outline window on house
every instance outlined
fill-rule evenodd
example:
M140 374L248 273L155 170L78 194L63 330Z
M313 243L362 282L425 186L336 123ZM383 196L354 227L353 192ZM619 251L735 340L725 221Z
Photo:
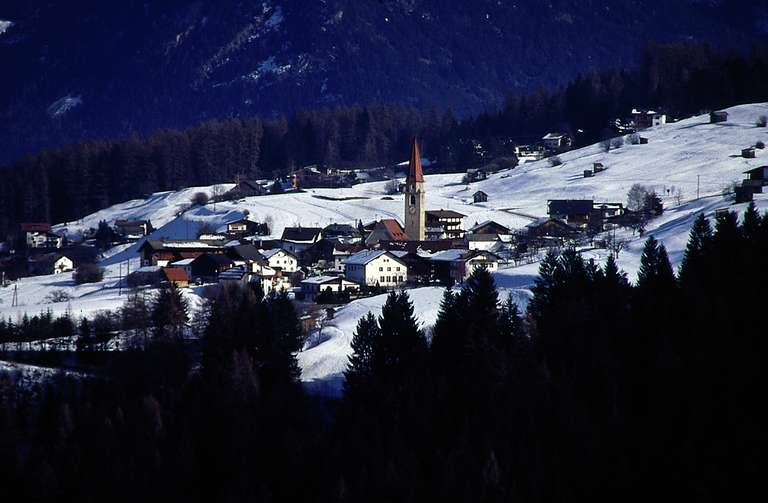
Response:
M383 270L383 267L379 267L379 271L382 272L383 272L384 268Z
M383 283L385 282L385 277L383 276L380 277L380 282Z
M390 272L391 271L391 267L387 267L387 271Z

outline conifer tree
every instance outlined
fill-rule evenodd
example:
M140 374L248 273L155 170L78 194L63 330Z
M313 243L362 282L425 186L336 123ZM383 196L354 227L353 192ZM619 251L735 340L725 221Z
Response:
M187 300L179 289L174 284L170 283L159 290L153 302L152 309L152 321L156 339L160 340L169 338L182 339L184 328L189 319L189 305Z
M679 274L681 285L688 286L692 285L699 275L704 274L705 270L704 258L709 250L712 242L712 230L708 220L704 214L699 214L695 221L690 233Z
M379 326L381 331L380 342L375 352L376 356L375 363L377 372L381 371L388 374L411 370L422 364L427 345L423 332L419 328L414 315L414 309L407 292L392 292L388 296L379 319Z
M374 363L375 353L381 334L376 318L371 312L359 320L351 342L352 353L349 357L349 364L344 373L345 377L345 393L351 397L359 396L370 390L374 380Z
M742 233L747 240L751 240L756 239L759 234L760 227L762 223L762 219L755 206L754 201L751 201L745 211L742 226Z

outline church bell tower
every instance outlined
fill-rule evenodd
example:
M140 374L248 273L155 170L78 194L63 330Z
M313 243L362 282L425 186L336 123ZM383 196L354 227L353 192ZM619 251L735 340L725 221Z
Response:
M409 172L406 180L405 197L405 232L409 240L421 241L425 241L425 203L424 180L421 162L421 157L417 139L414 137L412 145L411 156L409 166Z

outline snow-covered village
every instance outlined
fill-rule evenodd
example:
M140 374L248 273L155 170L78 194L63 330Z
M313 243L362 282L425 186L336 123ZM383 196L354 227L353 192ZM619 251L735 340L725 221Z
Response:
M768 241L768 104L768 53L763 45L730 52L706 45L702 43L637 46L646 51L641 62L564 75L567 80L509 93L502 103L454 116L453 103L351 98L314 98L293 109L200 115L203 119L180 122L87 132L95 92L68 90L42 108L57 128L84 128L76 137L59 136L54 128L30 135L30 152L1 160L0 215L0 488L39 501L108 498L119 501L158 496L196 501L410 501L441 498L453 501L557 501L582 497L644 499L663 493L678 498L718 500L758 487L766 455L759 401L768 356L759 319L766 292ZM274 93L273 84L303 90L317 56L303 55L281 67L271 55L248 84L210 83L246 64L241 43L275 48L277 31L298 21L290 2L264 2L249 25L203 64L197 86L226 86L226 93ZM32 49L34 16L1 10L0 54ZM184 47L208 21L201 17L164 49L167 59ZM338 9L323 23L329 29L369 15ZM404 6L380 5L393 29ZM207 14L223 35L226 10ZM434 15L424 1L421 23ZM181 24L201 15L190 7ZM705 20L726 6L711 5Z

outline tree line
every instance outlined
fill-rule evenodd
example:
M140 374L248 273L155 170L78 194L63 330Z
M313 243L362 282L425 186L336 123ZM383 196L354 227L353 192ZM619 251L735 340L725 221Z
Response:
M717 500L759 488L766 457L762 392L768 347L759 324L767 273L762 264L768 251L768 214L761 217L752 204L740 220L731 212L717 213L714 229L703 215L696 218L679 272L672 270L665 246L651 237L646 242L636 283L632 284L611 257L602 267L571 249L547 254L525 313L510 299L501 299L489 271L478 269L460 290L445 292L435 327L428 334L419 324L407 292L390 293L379 317L369 313L357 323L342 398L326 400L302 392L296 355L303 342L296 312L290 300L246 288L226 289L206 305L194 323L203 340L197 356L174 333L167 319L149 328L149 343L97 379L76 380L57 378L32 391L16 384L11 376L0 377L0 483L22 497L40 499L133 501L148 497L190 501L550 501L587 498L645 501L661 492L672 497Z
M437 169L449 170L480 166L511 155L514 144L536 141L549 130L561 130L573 134L577 147L593 143L612 133L606 129L610 120L627 115L633 107L661 107L677 117L741 103L768 100L768 92L763 84L768 76L768 48L761 46L746 55L720 52L705 46L679 44L648 47L637 69L618 69L581 76L563 87L526 96L511 96L503 109L458 122L450 110L419 110L397 105L354 106L299 112L285 118L213 120L182 131L166 129L147 136L136 136L115 140L98 140L47 151L0 169L0 236L15 231L18 223L28 221L67 222L122 201L143 197L155 191L233 181L238 176L249 178L273 178L301 166L320 164L331 167L367 167L387 165L407 159L410 139L415 135L421 137L424 154L437 162Z

